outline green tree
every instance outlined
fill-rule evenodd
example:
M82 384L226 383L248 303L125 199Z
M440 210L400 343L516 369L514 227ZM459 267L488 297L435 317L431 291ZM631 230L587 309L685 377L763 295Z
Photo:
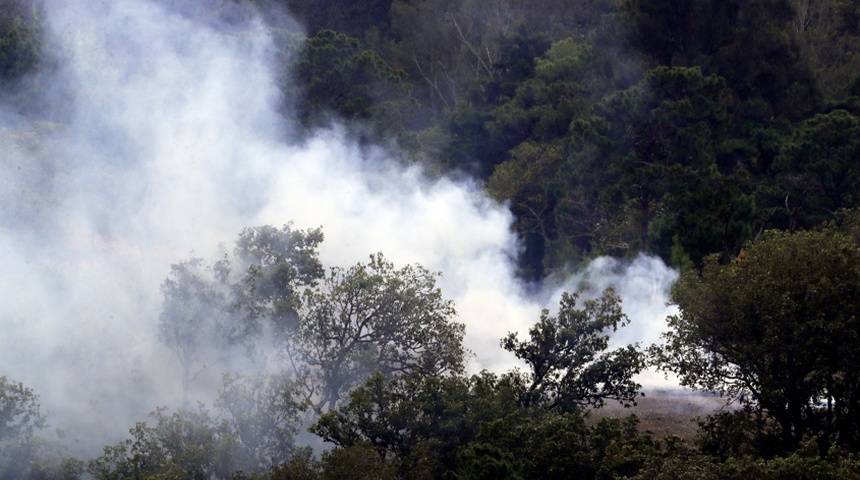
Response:
M31 435L46 426L46 421L40 412L39 396L31 389L26 387L20 382L11 381L5 376L0 376L0 441L6 441L25 436Z
M295 456L291 459L273 468L269 471L267 476L261 477L270 480L319 480L321 467L318 461L314 458L313 453L310 449L304 449L301 454Z
M573 122L568 159L557 173L560 192L566 197L559 200L558 214L569 218L598 200L601 207L591 229L591 246L599 253L622 255L643 251L657 253L666 259L670 259L673 243L697 255L697 262L705 252L722 251L730 258L750 234L755 215L745 157L731 136L731 117L732 93L723 79L715 75L704 76L699 68L658 67L649 71L639 83L628 89L612 93L595 105L591 117ZM560 237L582 236L581 227L574 223L572 229L559 219Z
M146 478L208 479L213 478L246 478L241 475L261 475L277 466L284 470L302 471L302 464L312 470L309 460L310 449L298 447L294 440L305 406L298 399L294 384L278 376L255 376L251 377L225 375L223 386L215 403L216 409L214 415L201 403L194 409L179 409L172 412L166 407L160 407L150 414L151 422L138 422L130 431L130 437L114 445L104 447L103 454L88 463L88 473L99 479Z
M348 447L331 450L323 453L321 462L323 470L321 480L362 480L366 479L383 480L394 480L398 478L396 465L386 461L380 457L372 446L365 443L357 443Z
M228 478L233 472L241 470L241 465L235 455L236 438L226 427L225 423L214 420L203 407L199 406L197 410L179 410L171 414L164 406L151 413L155 425L151 426L144 422L139 422L130 431L131 437L113 446L105 446L103 455L89 462L88 471L94 477L101 480L132 478L177 478L205 480L211 478Z
M39 11L35 3L31 4L14 0L4 0L0 6L0 82L7 84L17 80L36 69L43 55L42 22Z
M660 66L698 66L708 73L722 76L740 100L736 113L745 118L767 119L772 117L797 119L818 107L821 99L816 79L810 64L804 61L792 24L795 11L788 0L719 1L667 0L624 0L622 7L634 45L647 53Z
M232 319L228 307L227 288L223 283L213 280L213 275L204 267L203 259L192 258L170 266L171 273L161 286L163 298L162 310L159 316L159 339L173 351L180 364L182 371L181 382L186 399L191 383L202 373L211 367L220 363L232 353L229 349L228 332Z
M178 263L162 286L164 300L160 321L160 338L176 353L183 370L183 385L186 389L196 376L226 362L244 346L245 354L253 356L260 341L271 341L290 363L289 367L302 383L304 396L319 409L332 409L347 392L377 370L389 376L414 371L430 375L462 370L465 352L462 346L464 326L451 320L455 314L453 303L443 298L434 274L419 265L412 265L397 269L380 254L371 255L369 264L360 263L348 269L333 267L324 275L316 250L323 237L320 230L293 230L287 225L280 229L268 225L242 230L233 253L209 267L198 257Z
M194 257L172 265L170 274L161 287L163 300L159 320L158 338L175 353L181 367L181 382L186 399L190 387L197 377L216 367L226 368L229 360L238 354L254 355L254 345L266 327L274 327L283 341L297 329L297 313L301 289L314 283L323 273L316 248L324 237L320 229L293 230L289 224L280 228L265 226L246 228L240 233L233 253L210 265L202 259Z
M681 313L668 319L670 330L664 336L664 343L651 349L656 364L678 375L683 385L722 393L770 416L778 426L783 449L795 448L807 435L818 435L824 445L834 442L854 451L858 450L858 376L855 366L858 359L857 345L860 334L857 312L860 307L860 247L854 239L830 227L819 231L788 233L771 232L747 247L734 263L720 264L715 256L707 257L701 275L688 271L673 288L672 299L679 307Z
M476 439L487 423L512 415L520 419L521 413L513 387L508 380L486 372L468 377L457 375L429 376L417 373L386 379L381 373L377 373L351 392L349 400L333 411L323 414L310 431L338 447L347 448L364 444L372 446L379 457L395 463L402 474L414 477L442 478L447 472L456 470L460 448Z
M389 20L388 13L392 0L370 0L358 3L347 0L322 0L311 2L296 0L267 0L273 3L283 3L287 5L291 13L306 26L312 36L323 30L332 30L345 33L353 37L359 38L373 30L384 30L388 28Z
M42 414L38 395L31 389L18 382L10 380L5 376L0 376L0 478L14 478L39 480L55 478L65 480L78 479L83 472L83 462L66 456L63 447L56 442L41 438L36 434L47 427L47 420Z
M323 30L306 40L293 61L293 74L296 91L286 91L286 96L297 102L298 116L304 126L314 128L328 125L335 117L349 121L369 122L375 134L396 134L402 131L406 115L412 106L410 86L406 81L406 73L392 66L374 51L362 47L359 40L331 30Z
M308 454L295 443L295 436L298 431L298 427L304 419L303 415L307 407L306 403L299 400L299 393L294 383L280 375L257 375L251 376L225 375L222 388L215 403L219 417L224 420L227 429L235 434L238 444L238 456L245 468L255 471L265 471L275 466L304 458Z
M315 285L322 277L324 272L317 250L324 237L321 228L302 230L293 229L291 223L279 228L270 225L244 228L237 239L232 261L228 258L216 265L214 272L218 278L226 277L231 285L232 292L231 301L232 307L243 319L242 327L230 334L236 340L260 334L265 325L275 325L282 334L288 336L297 328L297 317L303 289Z
M545 247L557 237L555 224L554 209L557 199L545 186L546 180L554 175L555 170L563 161L563 150L560 146L527 141L519 145L510 152L511 159L496 166L487 184L487 191L498 201L508 201L510 210L516 218L514 226L526 249L520 257L521 275L534 278L542 278L544 274L544 265Z
M300 313L300 323L291 352L294 359L304 364L309 383L308 396L315 399L317 408L334 409L345 394L375 371L388 375L417 372L427 375L462 371L464 352L462 345L464 326L451 320L455 313L453 303L443 298L441 291L435 284L435 275L419 265L412 265L397 269L380 254L371 255L368 264L360 263L348 269L333 267L318 289L310 289L305 292Z
M105 446L103 455L89 462L88 471L99 479L124 478L227 478L236 473L254 474L265 472L274 467L307 457L308 451L295 445L294 438L304 407L297 399L293 384L278 377L257 376L253 377L225 376L223 387L216 402L216 415L211 414L201 403L195 410L179 409L172 413L165 407L160 407L150 414L153 422L139 422L130 431L131 437L113 446Z
M609 342L608 330L614 331L630 322L621 309L621 298L609 287L600 298L585 301L582 309L576 308L578 294L563 294L556 316L551 316L549 310L544 310L538 323L529 330L529 340L521 340L512 332L500 342L504 349L513 353L530 367L527 373L517 371L510 373L523 387L520 402L526 407L539 405L548 409L573 410L586 406L602 406L607 399L614 399L626 405L634 403L641 387L631 379L644 368L644 357L633 345L606 352Z
M795 130L790 140L784 146L775 164L775 169L778 173L780 189L789 219L789 229L810 228L831 219L838 210L859 206L860 198L856 193L860 187L860 169L856 161L860 154L860 119L845 110L837 110L824 114L819 114L801 123Z

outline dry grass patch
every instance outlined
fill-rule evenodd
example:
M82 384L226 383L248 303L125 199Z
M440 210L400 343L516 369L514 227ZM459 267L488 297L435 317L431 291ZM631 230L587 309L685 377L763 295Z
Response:
M696 418L719 412L722 409L732 409L732 406L725 407L725 398L700 393L680 390L653 390L644 392L646 396L638 398L637 405L630 408L625 408L618 403L612 402L600 409L593 410L590 415L589 422L595 422L601 418L608 417L618 418L627 416L633 413L639 418L639 431L649 434L655 439L659 440L669 435L675 435L689 442L695 438L698 428Z

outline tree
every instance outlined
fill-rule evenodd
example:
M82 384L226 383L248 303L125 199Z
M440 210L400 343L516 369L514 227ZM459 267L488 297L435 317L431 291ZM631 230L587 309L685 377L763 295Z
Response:
M201 258L193 258L171 265L171 273L161 286L163 298L162 310L159 317L159 339L173 351L180 364L182 371L181 382L186 399L191 384L198 376L209 368L224 361L230 354L228 332L232 318L228 307L227 288L223 283L212 279L212 275L205 267Z
M78 479L83 472L83 463L73 458L65 457L63 448L55 442L40 438L36 434L47 427L46 419L42 414L38 395L31 389L18 382L10 380L5 376L0 376L0 478L11 478L44 479L53 478L65 480Z
M310 289L305 292L300 313L301 320L293 348L293 359L303 362L309 383L308 396L316 399L317 408L334 409L343 395L375 371L388 375L411 372L435 375L448 371L456 372L462 370L464 353L462 342L464 326L451 320L455 312L452 302L443 298L441 291L435 284L435 275L418 265L410 265L397 270L379 254L371 255L368 264L360 263L348 269L333 267L318 289Z
M38 8L35 3L31 5L13 0L5 0L0 11L0 83L7 87L10 83L35 70L42 57L42 43L43 27Z
M801 57L801 49L791 26L794 9L788 0L697 0L623 0L622 10L634 44L652 57L657 64L665 66L700 66L704 71L724 77L740 101L736 112L746 118L766 119L770 117L787 118L798 118L817 107L821 100L812 67Z
M415 371L430 375L463 369L464 351L462 344L464 326L451 320L455 313L453 303L443 298L441 291L435 284L436 275L417 264L397 269L380 254L371 255L369 264L360 263L349 269L334 267L325 276L316 250L323 237L320 229L303 231L285 225L282 229L266 226L245 229L239 236L234 252L209 267L198 257L173 265L171 275L162 286L164 300L160 321L160 337L176 354L183 368L183 386L187 389L196 376L217 364L225 366L238 347L246 347L245 355L256 355L262 341L269 341L289 363L290 371L302 382L305 398L320 408L332 409L347 392L377 370L389 375Z
M94 477L100 480L132 478L180 478L205 480L211 478L229 478L232 473L241 470L241 465L235 455L236 438L223 422L218 422L200 405L197 410L179 410L171 414L164 406L151 413L155 425L151 426L144 422L139 422L130 431L131 437L113 446L105 446L103 455L89 462L88 471Z
M362 47L358 39L330 30L322 30L306 40L295 57L293 66L296 91L287 92L287 97L297 101L299 119L304 126L312 128L327 126L333 115L345 120L368 122L377 134L399 133L403 127L406 113L412 106L410 87L406 80L406 73L392 66L373 50Z
M327 451L323 453L321 462L323 469L321 480L361 480L371 478L377 480L394 480L398 479L396 466L379 456L372 446L360 442L352 446Z
M670 330L664 336L664 344L650 348L655 362L663 368L678 375L683 385L721 393L771 417L779 427L783 450L794 448L808 435L818 434L824 445L834 442L855 451L859 449L860 378L855 368L860 356L857 346L860 339L860 246L856 240L831 226L822 230L793 233L770 232L746 248L734 263L720 264L714 255L707 258L701 274L686 272L672 289L672 301L678 305L681 314L668 318Z
M826 114L819 114L803 122L796 128L792 137L784 146L776 161L775 168L779 176L779 183L789 219L789 229L809 228L831 219L838 210L857 207L860 201L856 193L860 187L860 168L856 163L860 150L860 119L845 110L835 110Z
M510 152L512 159L496 166L487 184L487 192L499 201L509 201L509 207L516 219L514 227L525 246L525 251L520 255L521 275L537 279L542 278L544 274L542 262L545 248L556 236L553 214L556 198L548 192L544 185L546 178L551 177L554 171L563 160L563 151L561 146L524 142Z
M232 291L232 306L243 318L242 330L232 333L237 338L258 336L265 324L274 325L284 335L289 335L297 328L298 312L303 288L314 286L324 273L317 249L324 237L321 229L293 230L291 223L279 228L267 225L242 229L236 243L233 262L228 262L220 268L221 274L231 275L230 280ZM236 265L237 272L230 271L232 263Z
M11 381L5 376L0 376L0 442L12 440L24 436L30 435L46 426L46 421L40 412L39 397L31 389L26 387L20 382Z
M303 23L308 29L312 36L323 30L336 30L357 38L373 29L385 29L388 25L388 13L392 0L370 0L358 3L347 0L323 0L312 2L297 0L264 0L264 1L285 3L290 8L290 13Z
M228 478L241 473L252 475L267 471L277 465L306 458L309 452L295 446L294 439L303 405L297 400L292 384L279 377L256 376L252 377L225 376L214 415L201 404L195 409L179 409L171 413L166 407L160 407L150 414L151 422L139 422L129 431L131 436L115 445L104 447L103 455L90 461L88 467L89 474L99 479L142 478L184 478L193 479Z
M508 381L487 371L470 377L459 375L427 376L416 373L386 379L381 373L375 374L350 393L349 401L322 415L309 430L340 449L368 445L374 449L378 457L397 464L403 477L443 478L447 472L456 470L460 448L476 440L489 423L512 416L522 420L523 411L516 403L516 394Z
M583 233L577 219L598 217L591 222L589 245L595 253L625 255L643 251L656 253L669 260L674 246L693 254L697 263L705 253L722 250L729 259L750 235L756 214L747 167L753 161L731 136L732 128L731 118L732 92L720 76L703 74L700 68L658 67L647 72L639 83L628 89L614 92L595 105L590 116L572 122L568 159L557 171L556 191L560 193L557 208L559 236L582 242Z
M295 443L295 437L307 406L306 402L301 401L295 383L279 375L262 375L246 376L225 374L222 388L215 403L218 413L230 431L234 433L238 443L238 456L246 469L254 471L264 471L281 464L306 457L307 453Z
M293 230L289 224L280 228L265 226L246 228L239 234L233 254L209 265L201 258L193 257L171 266L171 273L161 286L163 301L159 319L159 339L173 351L181 365L183 393L186 397L195 379L217 365L224 368L240 347L245 347L245 354L253 355L254 345L266 327L273 327L283 337L291 335L297 327L297 310L300 299L300 289L313 283L323 275L316 248L323 239L321 229Z
M588 405L601 407L607 399L614 399L626 405L633 403L640 387L631 378L644 368L644 359L636 347L632 345L607 352L609 337L606 332L610 329L614 331L628 323L629 319L622 313L619 296L609 287L600 298L585 301L582 309L576 309L577 294L563 293L557 316L551 316L548 309L542 311L540 321L529 330L529 340L520 340L514 332L502 339L501 346L526 362L530 369L528 373L515 372L511 373L524 387L520 401L526 407L539 405L549 409L571 410Z

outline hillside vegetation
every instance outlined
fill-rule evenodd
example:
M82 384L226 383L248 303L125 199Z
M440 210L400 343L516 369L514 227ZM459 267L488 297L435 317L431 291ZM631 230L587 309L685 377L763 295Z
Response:
M417 264L398 266L379 253L352 266L323 265L318 254L323 230L249 225L216 263L192 256L173 265L163 285L157 337L175 356L183 390L224 355L251 354L265 340L290 368L271 376L226 375L214 404L154 409L149 420L130 425L129 436L90 459L67 458L64 447L42 437L49 420L32 388L0 375L0 478L519 479L860 478L860 153L860 0L213 0L163 3L191 20L223 27L239 37L247 20L260 17L273 43L287 137L296 140L338 122L359 145L382 145L432 176L471 177L495 200L510 207L522 246L518 275L533 283L602 255L628 259L642 253L657 256L682 272L670 299L680 308L659 345L610 347L610 335L630 321L611 287L593 299L566 292L555 310L541 312L531 329L499 338L499 347L519 359L523 368L467 375L464 325L455 320L455 307L436 284L438 275ZM42 2L2 1L0 5L0 81L5 105L43 128L62 124L68 112L45 109L45 75L58 67L45 39ZM634 377L648 366L672 373L687 387L723 395L734 407L699 418L695 432L640 423L636 416L592 413L608 403L633 407L642 396ZM37 137L20 130L3 138L43 156ZM299 440L306 430L325 442L328 450L317 454ZM0 226L28 217L27 211L3 213ZM33 198L26 208L50 208L50 198ZM646 423L660 417L648 401Z

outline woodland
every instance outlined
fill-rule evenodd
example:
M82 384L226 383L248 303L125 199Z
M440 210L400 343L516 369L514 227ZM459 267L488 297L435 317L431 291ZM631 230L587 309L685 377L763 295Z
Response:
M534 283L602 256L655 255L682 273L670 296L680 310L657 346L609 348L610 335L629 321L614 289L587 300L570 291L553 311L544 310L529 331L500 338L498 346L522 360L523 369L466 374L463 325L455 320L455 307L436 284L437 274L417 264L398 266L379 254L349 267L323 265L318 256L323 230L248 225L219 262L192 257L174 264L163 284L158 337L176 356L186 389L213 353L251 351L265 337L290 364L289 374L260 376L226 375L213 406L155 407L150 417L129 426L129 437L92 459L71 458L58 443L41 436L51 419L40 410L39 394L13 378L0 375L0 478L271 479L592 479L860 479L860 183L860 0L214 0L170 6L197 21L239 26L250 17L262 19L278 52L284 115L294 122L296 139L337 121L360 145L383 145L430 175L472 179L514 214L513 227L523 246L517 265L521 280ZM700 419L696 438L656 437L640 430L636 416L594 418L593 411L610 401L632 406L642 394L633 377L649 366L677 375L683 387L720 394L735 407ZM5 103L61 123L63 112L40 111L38 72L54 68L43 38L39 3L4 0L0 9L0 81ZM325 447L315 450L296 439L310 433Z

